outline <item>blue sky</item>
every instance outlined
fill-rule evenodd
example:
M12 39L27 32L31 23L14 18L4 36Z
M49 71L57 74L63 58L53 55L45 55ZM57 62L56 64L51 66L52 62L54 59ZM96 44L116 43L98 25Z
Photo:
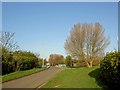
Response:
M119 2L119 0L0 0L3 2Z
M99 22L105 29L105 34L106 36L110 36L111 42L111 43L106 50L106 51L110 51L118 48L117 40L118 32L118 3L114 2L110 3L92 3L94 2L88 3L82 3L84 2L78 3L47 3L28 3L24 3L20 2L22 3L2 3L2 25L3 31L6 31L15 32L14 40L17 41L17 42L20 47L20 49L29 51L29 50L40 54L40 57L47 58L49 57L49 54L54 53L63 54L61 55L66 55L64 47L65 40L66 40L70 30L73 26L75 24L80 22L81 23L92 23Z

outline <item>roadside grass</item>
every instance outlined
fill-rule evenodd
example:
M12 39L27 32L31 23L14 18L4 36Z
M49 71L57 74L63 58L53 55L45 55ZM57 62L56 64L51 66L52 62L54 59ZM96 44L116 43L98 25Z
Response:
M33 69L21 71L17 71L12 73L1 76L0 75L0 80L2 77L2 83L5 82L15 79L23 77L29 75L39 72L46 69L47 68L33 68Z
M99 66L95 66L91 68L86 67L76 68L72 68L66 69L57 74L54 78L49 81L47 81L49 82L40 88L101 88L101 86L97 83L96 79L98 74L99 74L99 71L96 69L99 69ZM94 71L96 72L93 72Z

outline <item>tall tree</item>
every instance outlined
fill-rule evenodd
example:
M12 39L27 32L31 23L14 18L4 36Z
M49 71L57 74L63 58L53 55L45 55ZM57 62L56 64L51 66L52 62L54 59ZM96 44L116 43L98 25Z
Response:
M75 57L75 58L80 60L84 60L88 66L88 67L92 67L93 61L96 59L94 58L99 58L100 55L99 54L104 52L104 49L109 45L110 41L110 39L105 37L104 32L104 30L102 26L98 23L92 24L93 23L89 24L83 24L77 23L79 24L73 25L75 26L71 29L70 34L65 43L65 48L67 52L67 53L71 54L71 56Z

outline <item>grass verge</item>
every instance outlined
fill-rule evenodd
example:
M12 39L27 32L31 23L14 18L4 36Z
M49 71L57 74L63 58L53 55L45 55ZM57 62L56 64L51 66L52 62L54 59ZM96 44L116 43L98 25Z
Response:
M5 82L15 79L16 79L26 76L39 72L46 69L47 68L33 68L33 69L21 71L17 71L12 73L1 76L0 77L1 79L2 77L2 83Z
M92 77L91 74L95 76L96 75L97 77L98 71L96 72L91 72L94 71L100 67L96 66L91 68L86 67L78 68L72 68L64 70L60 73L55 76L54 78L49 81L47 81L49 82L40 88L101 88L96 81L95 77Z

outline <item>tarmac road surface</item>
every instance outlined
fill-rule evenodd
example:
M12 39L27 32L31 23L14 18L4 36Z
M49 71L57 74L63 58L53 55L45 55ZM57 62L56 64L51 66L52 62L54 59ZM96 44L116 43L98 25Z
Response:
M59 67L51 67L48 69L37 73L27 76L17 79L6 82L2 84L2 88L35 88L40 87L40 85L44 84L46 82L51 79L51 78L55 76L55 74L56 74L64 69L61 68Z

